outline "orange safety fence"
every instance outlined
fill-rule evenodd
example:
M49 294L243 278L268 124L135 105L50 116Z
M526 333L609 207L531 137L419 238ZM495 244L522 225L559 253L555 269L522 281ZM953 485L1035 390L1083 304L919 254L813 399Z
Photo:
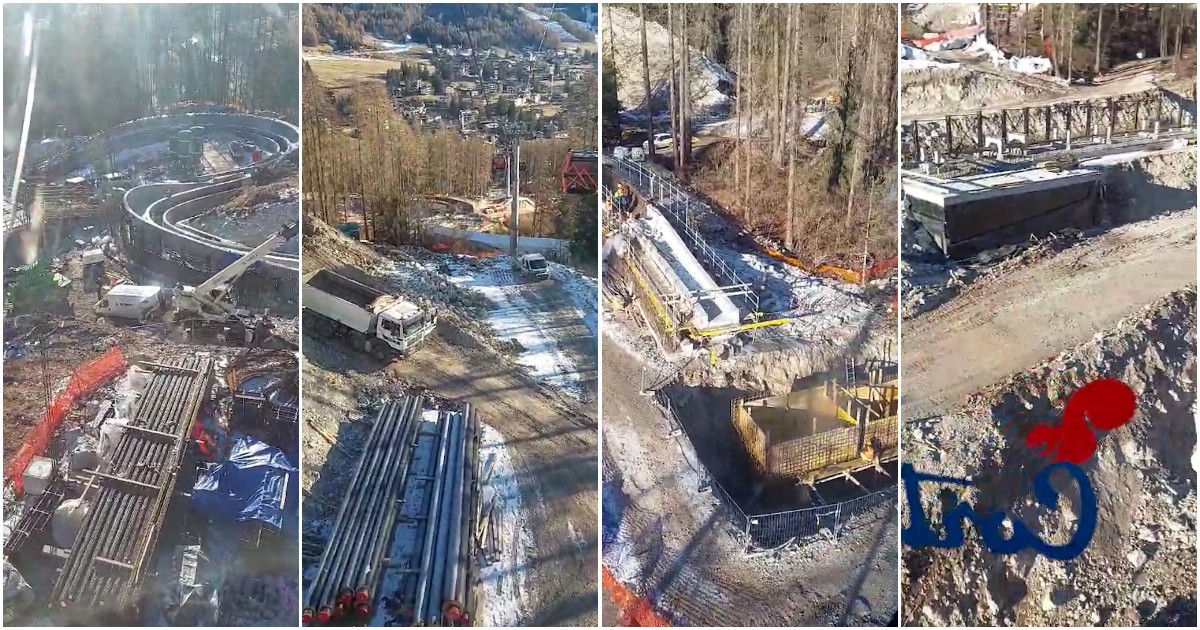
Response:
M849 283L858 284L881 277L896 267L898 263L898 257L894 257L875 264L865 270L865 275L861 272L826 264L813 265L774 249L767 247L761 247L762 251L772 258L816 275L842 280Z
M657 613L649 602L620 583L611 573L607 566L603 566L602 575L603 588L608 592L612 602L620 609L620 616L618 625L624 627L670 627L674 625Z
M125 371L126 363L125 358L119 347L113 346L110 350L98 358L77 368L73 373L67 385L55 398L43 419L33 431L27 435L20 449L7 466L6 475L13 484L18 493L22 492L22 479L25 471L34 458L44 453L47 447L74 404L83 396L90 394L106 382Z

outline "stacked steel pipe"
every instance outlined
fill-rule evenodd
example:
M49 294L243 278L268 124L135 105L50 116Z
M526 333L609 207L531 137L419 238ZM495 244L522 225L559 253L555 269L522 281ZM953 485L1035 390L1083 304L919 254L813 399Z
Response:
M327 543L315 577L306 594L303 621L307 624L364 624L373 616L376 602L380 594L411 604L414 625L468 626L475 601L470 587L472 526L479 508L478 451L479 427L469 404L460 412L438 411L436 423L423 416L423 398L411 397L388 403L379 413ZM428 483L427 492L418 494L423 532L410 558L409 579L399 593L377 593L383 572L400 563L401 558L386 558L392 549L400 506L414 497L408 493L418 484ZM430 478L413 472L413 484L409 479L419 438L435 444Z
M306 594L303 618L305 623L365 623L372 614L384 554L390 548L399 505L402 498L414 452L413 444L420 424L424 401L419 395L391 401L380 410L362 453L322 556L318 571Z
M461 413L443 412L439 414L440 434L436 471L429 506L413 605L415 625L444 626L471 626L471 613L474 609L473 591L470 587L473 531L472 525L479 506L478 450L479 434L478 422L471 405L465 405Z
M140 583L173 495L188 435L211 386L212 363L210 359L193 357L146 365L153 375L108 462L100 471L93 471L84 496L90 503L89 510L54 589L52 600L62 606L79 605L124 607L136 601Z

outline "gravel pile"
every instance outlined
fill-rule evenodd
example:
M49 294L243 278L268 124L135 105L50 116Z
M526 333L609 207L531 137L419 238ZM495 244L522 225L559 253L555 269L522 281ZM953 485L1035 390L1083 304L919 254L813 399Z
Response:
M1096 490L1099 511L1096 532L1084 554L1065 562L1048 560L1027 550L1013 555L996 555L980 547L977 529L968 526L965 546L954 550L905 549L903 563L904 623L915 625L1023 625L1028 626L1195 625L1196 475L1190 461L1195 447L1196 355L1196 291L1194 286L1169 295L1122 322L1115 329L974 396L956 414L905 424L905 461L924 473L974 479L977 489L969 499L976 506L986 505L1022 522L1043 540L1062 545L1074 532L1079 510L1071 482L1061 485L1064 505L1057 512L1038 507L1031 493L1032 478L1046 463L1025 446L1024 437L1034 425L1059 416L1066 398L1084 384L1101 377L1119 378L1138 393L1136 414L1131 422L1100 438L1097 452L1083 466ZM921 497L929 522L940 522L942 503L935 485L925 484Z

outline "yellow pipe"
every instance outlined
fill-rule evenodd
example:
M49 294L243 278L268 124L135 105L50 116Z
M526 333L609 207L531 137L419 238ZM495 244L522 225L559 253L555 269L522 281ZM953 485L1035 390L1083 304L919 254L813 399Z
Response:
M696 337L709 337L751 330L773 326L782 325L789 322L790 318L780 318L771 320L731 326L718 329L703 331L698 331L690 326L684 330L688 335Z

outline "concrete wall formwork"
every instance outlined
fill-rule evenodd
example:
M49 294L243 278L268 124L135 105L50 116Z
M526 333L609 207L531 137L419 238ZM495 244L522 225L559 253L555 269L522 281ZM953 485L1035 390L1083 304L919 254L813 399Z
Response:
M905 177L904 190L909 212L920 223L946 255L952 258L966 258L995 247L1027 240L1030 236L1041 237L1066 228L1085 229L1096 225L1100 219L1098 210L1103 172L1096 170L1084 169L1034 182L997 186L986 183L985 178L1010 178L1009 174L991 174L948 182L930 184L915 176ZM972 181L985 183L968 193L959 192L966 186L972 186Z
M732 421L750 455L764 473L802 479L817 475L824 469L865 458L869 448L873 456L886 458L898 445L897 391L895 384L863 385L849 390L830 383L824 386L751 401L735 400L732 406Z

